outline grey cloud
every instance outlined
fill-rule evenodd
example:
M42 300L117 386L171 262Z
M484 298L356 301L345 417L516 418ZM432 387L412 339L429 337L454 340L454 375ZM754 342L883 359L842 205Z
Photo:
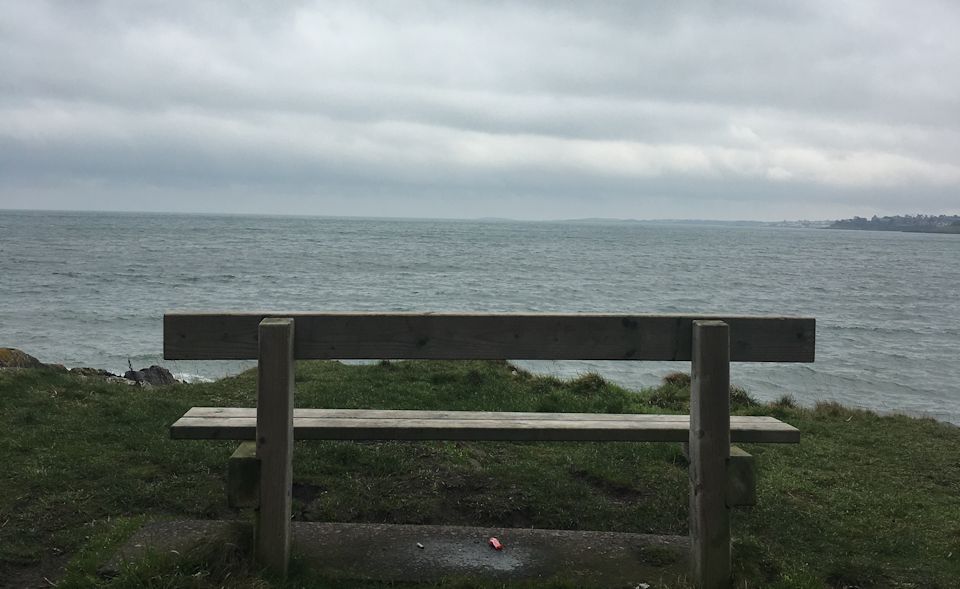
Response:
M3 3L0 33L0 208L24 201L63 208L73 194L124 194L129 209L164 194L171 207L227 210L239 201L224 194L271 192L293 212L348 211L351 198L402 211L479 211L480 215L525 216L495 209L505 203L560 203L553 207L529 204L529 210L585 216L690 216L707 209L722 217L838 216L922 205L931 212L957 210L952 196L960 182L960 136L955 101L960 84L950 72L960 53L954 34L960 11L952 2L896 3L646 3L470 2L249 4L104 3Z

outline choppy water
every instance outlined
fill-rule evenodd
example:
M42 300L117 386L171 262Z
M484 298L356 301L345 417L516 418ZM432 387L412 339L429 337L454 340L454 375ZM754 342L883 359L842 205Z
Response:
M960 423L960 236L781 228L454 221L69 213L0 211L0 346L15 346L49 362L124 370L129 357L136 367L161 361L163 311L172 309L241 310L534 311L807 315L818 319L816 364L735 364L732 378L762 400L789 393L805 403L828 399L885 411L901 411ZM686 368L685 364L620 362L526 362L528 368L567 376L591 370L631 387L653 384L667 371ZM239 370L238 363L167 362L175 372L216 378Z

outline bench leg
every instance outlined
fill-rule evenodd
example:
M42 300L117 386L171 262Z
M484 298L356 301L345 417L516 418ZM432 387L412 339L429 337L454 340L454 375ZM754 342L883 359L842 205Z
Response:
M256 527L255 549L258 563L285 577L288 568L291 539L291 518L294 370L294 319L266 318L259 325L258 388L256 438L256 453L260 463L260 488Z
M691 385L689 454L691 562L694 582L703 589L729 588L731 579L730 517L727 502L727 466L730 450L729 381L729 327L721 321L695 321L693 328L692 380Z
M731 445L729 458L727 464L727 507L756 506L756 462L753 456L737 446ZM682 442L681 447L682 455L690 462L689 442Z
M756 504L756 465L754 457L742 449L736 446L731 446L729 459L727 465L727 507L751 506Z
M227 478L227 502L229 507L236 508L255 508L259 507L260 479L260 462L256 455L256 441L245 441L240 444L228 461Z

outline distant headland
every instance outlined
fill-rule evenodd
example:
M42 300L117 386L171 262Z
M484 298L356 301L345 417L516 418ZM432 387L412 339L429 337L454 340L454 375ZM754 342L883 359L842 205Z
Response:
M887 216L879 217L875 215L869 219L856 216L851 219L839 220L834 222L827 227L831 229L842 229L933 233L947 233L960 234L960 215L927 215L919 214L914 216L908 215Z

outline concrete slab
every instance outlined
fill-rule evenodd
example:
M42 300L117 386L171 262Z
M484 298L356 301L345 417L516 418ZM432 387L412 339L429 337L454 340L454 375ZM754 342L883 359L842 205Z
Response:
M687 574L689 545L686 537L603 532L497 528L295 522L293 526L294 555L306 565L330 577L387 581L433 582L453 578L475 578L502 581L558 578L592 586L615 587L659 586L661 582L674 582ZM159 523L146 526L130 539L110 564L115 571L123 560L135 558L146 550L183 551L199 541L214 538L223 541L238 533L238 527L230 522L188 521ZM487 544L490 537L497 537L504 549L498 552Z

